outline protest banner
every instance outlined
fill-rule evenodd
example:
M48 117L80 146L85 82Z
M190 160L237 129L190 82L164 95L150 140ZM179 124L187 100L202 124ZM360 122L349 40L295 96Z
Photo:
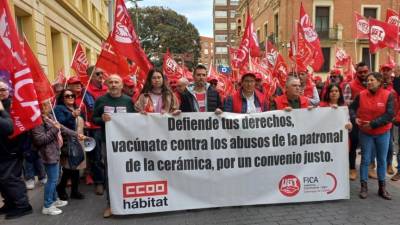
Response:
M191 209L231 206L349 199L348 150L348 131L344 128L348 120L348 107L339 107L338 109L326 108L294 110L290 112L278 111L250 114L239 114L227 113L217 116L213 113L183 113L178 116L151 114L147 115L120 113L112 115L112 120L106 124L106 137L109 186L112 212L116 215L145 213Z

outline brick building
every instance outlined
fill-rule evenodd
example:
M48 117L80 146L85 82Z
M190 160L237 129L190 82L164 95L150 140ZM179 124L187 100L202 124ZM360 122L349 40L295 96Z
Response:
M222 65L226 66L230 64L229 54L227 45L234 45L237 38L236 25L236 9L239 3L239 0L214 0L213 5L213 21L214 29L213 27L214 35L214 65Z
M354 37L355 29L353 12L356 11L365 16L385 20L387 8L398 9L399 5L399 1L385 0L303 0L303 6L313 22L320 39L325 61L321 73L326 73L332 68L335 62L334 56L335 52L335 47L342 47L352 58L354 62L364 61L368 64L370 63L369 56L368 40L359 40L355 41ZM294 21L299 20L300 0L240 0L237 17L239 38L243 32L245 21L245 14L248 7L253 20L255 29L260 42L260 46L264 46L265 40L267 39L274 41L287 60L289 42L294 29ZM379 51L376 55L372 55L372 66L374 70L379 70L378 65L385 63L389 52L386 48ZM240 43L240 38L236 41ZM391 54L394 54L392 49ZM291 63L291 61L286 62Z
M210 37L200 36L201 51L200 56L199 63L200 63L208 67L213 59L214 53L214 38Z

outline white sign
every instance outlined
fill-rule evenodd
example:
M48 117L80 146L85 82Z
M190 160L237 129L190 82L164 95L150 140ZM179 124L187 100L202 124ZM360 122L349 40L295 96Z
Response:
M113 114L111 122L106 123L106 129L109 187L112 213L118 215L230 206L333 200L338 199L349 199L348 154L348 132L344 127L348 119L348 110L344 106L338 109L322 108L311 110L275 111L251 114L242 114L224 113L220 116L210 113L184 113L176 117L164 114Z

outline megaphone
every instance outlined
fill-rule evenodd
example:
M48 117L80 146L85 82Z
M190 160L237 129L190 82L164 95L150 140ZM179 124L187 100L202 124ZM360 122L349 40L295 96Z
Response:
M90 152L91 151L96 147L96 143L95 139L91 137L88 137L84 139L83 143L84 147L84 151L86 152Z

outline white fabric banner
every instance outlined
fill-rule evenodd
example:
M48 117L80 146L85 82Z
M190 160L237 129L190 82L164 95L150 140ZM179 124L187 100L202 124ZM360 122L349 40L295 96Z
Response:
M339 107L338 109L326 108L319 108L311 110L275 111L251 114L239 114L227 113L217 116L213 113L183 113L176 117L169 115L151 114L147 115L119 113L112 115L112 120L106 124L106 137L109 185L112 214L134 214L191 209L231 206L349 199L348 148L348 132L344 127L349 120L347 107Z

